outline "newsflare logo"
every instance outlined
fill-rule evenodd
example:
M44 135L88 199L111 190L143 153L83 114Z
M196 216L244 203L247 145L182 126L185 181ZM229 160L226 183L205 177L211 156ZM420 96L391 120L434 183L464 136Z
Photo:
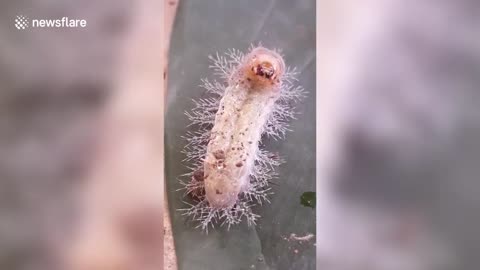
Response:
M18 15L15 19L15 27L19 30L24 30L29 27L34 28L76 28L78 27L83 28L87 26L87 21L84 19L72 19L67 17L63 17L60 19L34 19L30 20L27 16L22 15Z
M15 19L15 27L20 30L21 29L25 29L29 27L29 19L25 16L21 15L17 15Z

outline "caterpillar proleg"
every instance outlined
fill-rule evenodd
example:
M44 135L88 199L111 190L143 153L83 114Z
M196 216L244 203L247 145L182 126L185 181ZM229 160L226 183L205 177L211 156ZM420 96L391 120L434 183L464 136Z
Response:
M279 52L259 46L252 47L246 55L237 50L230 50L224 55L211 56L213 72L225 82L202 80L204 87L212 96L194 101L195 108L185 114L198 129L186 135L187 144L183 151L186 156L184 161L190 164L189 168L191 172L185 175L185 179L181 181L187 194L194 199L194 203L185 202L190 206L181 210L188 216L199 222L198 226L205 230L215 224L231 226L239 223L244 217L250 226L260 217L252 211L251 206L267 201L271 192L269 184L273 178L277 177L274 168L283 162L278 156L265 150L261 142L263 137L283 138L288 130L288 120L295 118L295 110L291 104L301 100L305 92L301 86L295 86L297 72L295 70L287 68Z

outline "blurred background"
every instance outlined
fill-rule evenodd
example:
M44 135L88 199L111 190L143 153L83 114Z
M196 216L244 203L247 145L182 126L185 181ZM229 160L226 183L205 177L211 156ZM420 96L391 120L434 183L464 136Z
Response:
M480 109L480 2L467 0L415 1L384 0L342 1L322 1L318 8L318 67L319 91L317 135L318 152L317 161L317 269L422 270L479 269L480 187Z
M0 7L0 269L63 269L93 270L126 269L163 269L163 93L163 1L80 1L66 0L61 1L1 1ZM21 30L15 28L14 20L17 15L24 15L31 19L58 19L64 17L87 20L86 28L29 28Z
M47 270L172 269L176 266L170 227L166 227L169 251L164 253L163 208L163 96L166 47L178 2L174 1L79 0L35 1L0 1L0 269ZM442 270L479 268L480 186L479 181L480 139L480 3L475 0L426 0L411 2L396 0L324 0L316 2L317 32L316 68L318 72L317 131L317 161L314 170L317 174L317 209L301 209L308 218L316 210L316 246L305 248L312 253L316 247L317 269L346 270ZM292 16L292 4L277 9L282 1L256 1L250 8L257 15L249 19L255 30L262 22L268 24L268 9L279 16L269 26L280 26L279 33L306 16ZM48 19L67 17L88 20L85 29L48 28L19 30L13 26L16 15ZM307 35L306 40L283 43L301 56L289 58L315 74L315 64L307 45L314 34L301 27L294 31L297 36ZM303 269L287 263L298 262L311 267L311 256L295 261L288 255L276 261L274 249L264 250L266 257L252 256L257 266L266 268L276 263L289 269ZM190 20L202 12L212 14L213 26L221 28L223 22L213 10L195 10L195 1L189 1L191 9L183 9L183 27L197 23ZM282 36L252 31L233 24L245 48L257 35L274 39ZM273 234L255 238L253 254L257 254L259 243L281 250L285 246L269 240L277 237ZM227 48L239 43L229 33L221 36ZM186 30L181 28L175 44L181 44ZM196 86L201 76L194 75L190 82ZM284 219L293 217L287 210ZM302 230L314 223L306 222ZM222 7L220 1L212 7Z

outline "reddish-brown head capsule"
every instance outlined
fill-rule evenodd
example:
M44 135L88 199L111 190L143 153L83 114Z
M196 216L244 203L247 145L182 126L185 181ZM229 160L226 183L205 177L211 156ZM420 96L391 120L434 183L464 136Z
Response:
M252 90L280 90L281 78L285 71L285 65L281 56L276 52L262 47L258 47L251 51L249 54L245 56L245 60L243 65L239 66L237 71L234 75L236 80L248 85Z

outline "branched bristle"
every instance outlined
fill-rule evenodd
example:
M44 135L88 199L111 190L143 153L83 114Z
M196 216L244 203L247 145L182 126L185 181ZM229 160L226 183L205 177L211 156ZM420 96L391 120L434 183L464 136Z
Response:
M221 55L217 52L215 56L210 55L209 58L212 62L212 63L209 67L213 69L214 71L214 75L220 76L220 77L226 81L227 81L232 70L232 66L230 65L228 60L226 56L222 55Z
M227 225L229 229L230 226L238 224L245 218L249 226L256 224L256 221L260 216L252 212L252 208L253 204L251 204L246 200L239 200L232 208L226 209L225 208L221 209L211 207L206 199L204 199L194 204L184 201L189 207L178 210L183 212L184 215L199 223L195 228L200 228L207 233L210 225L213 229L215 224L220 223L220 226Z
M214 98L203 98L205 99L193 100L194 105L195 105L193 109L189 112L185 112L185 114L188 118L190 122L189 126L194 125L198 125L202 128L206 128L214 124L215 116L218 109L219 100Z
M222 96L224 92L225 88L226 87L222 84L216 81L211 82L207 79L206 78L201 80L202 82L201 88L202 87L208 91L206 92L213 94L217 96L216 98L218 99L218 96Z
M234 68L243 62L244 58L244 54L240 50L234 49L229 49L226 54L230 59L229 62L231 66L231 68Z

